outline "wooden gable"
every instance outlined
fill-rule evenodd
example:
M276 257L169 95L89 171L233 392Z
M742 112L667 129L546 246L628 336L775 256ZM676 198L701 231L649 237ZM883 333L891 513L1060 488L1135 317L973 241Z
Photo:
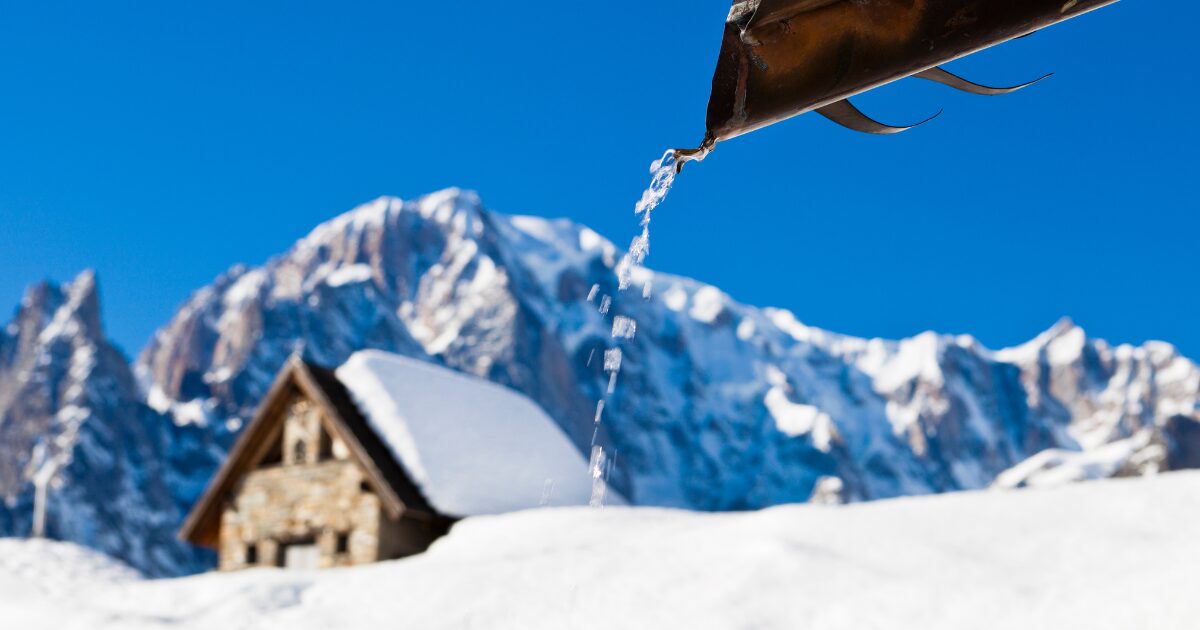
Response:
M349 457L361 467L368 484L379 497L388 516L395 520L402 516L424 520L432 520L440 518L363 416L333 372L292 357L279 374L250 422L239 437L196 505L192 509L180 530L178 537L193 544L215 548L218 543L222 512L243 478L268 458L274 458L282 448L284 427L288 409L298 398L315 406L320 415L321 427L328 435L341 441L349 449Z

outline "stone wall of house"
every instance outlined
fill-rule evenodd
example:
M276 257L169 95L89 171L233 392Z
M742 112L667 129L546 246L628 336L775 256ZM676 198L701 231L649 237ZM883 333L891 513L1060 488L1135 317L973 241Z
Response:
M287 545L315 545L318 553L317 568L355 565L420 553L449 528L445 521L410 518L389 519L377 494L367 485L363 470L343 441L329 432L329 422L312 402L298 395L286 406L283 429L263 463L240 481L222 515L219 548L219 569L231 570L261 566L283 566Z
M361 468L351 457L345 444L328 433L326 420L316 406L298 394L288 405L275 457L247 475L240 483L222 516L219 552L219 567L224 570L261 566L282 566L285 544L315 544L319 550L318 567L345 566L375 561L379 558L381 528L388 520L383 513L379 497L366 486Z
M330 460L308 464L284 465L256 470L247 476L222 516L219 565L222 570L245 568L251 566L282 566L282 545L312 542L320 549L319 567L345 566L373 562L379 558L381 525L387 520L383 515L379 498L364 486L361 470L356 463L346 460Z

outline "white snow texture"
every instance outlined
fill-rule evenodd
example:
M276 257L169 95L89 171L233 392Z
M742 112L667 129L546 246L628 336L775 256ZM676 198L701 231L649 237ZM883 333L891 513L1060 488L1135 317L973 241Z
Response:
M1194 575L1200 559L1200 539L1188 525L1200 517L1200 473L1174 473L1150 478L1094 482L1042 490L961 493L842 506L784 506L751 513L709 514L652 508L557 508L467 519L423 556L357 568L304 572L265 569L156 581L137 580L121 567L68 544L0 539L0 617L7 627L25 630L73 628L103 629L284 628L295 630L338 628L506 629L535 630L640 628L861 630L874 628L935 630L1192 629L1200 615Z

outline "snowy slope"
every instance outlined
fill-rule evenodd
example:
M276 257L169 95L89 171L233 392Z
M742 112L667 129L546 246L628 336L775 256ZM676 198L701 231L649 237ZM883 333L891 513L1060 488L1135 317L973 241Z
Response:
M551 419L532 401L509 389L424 362L378 351L361 351L351 356L336 372L339 380L346 386L366 418L428 500L440 513L460 517L503 513L543 506L588 506L591 487L587 461Z
M1187 525L1200 518L1200 474L1178 473L1154 478L1098 482L1046 490L968 493L841 506L785 506L754 513L705 514L657 509L550 509L465 520L423 556L365 567L309 573L290 573L273 569L148 582L132 580L113 567L94 561L78 564L76 549L0 540L0 617L22 628L285 628L300 630L334 627L491 628L499 629L628 628L862 630L872 628L936 630L1038 629L1192 629L1200 612L1193 575L1200 558L1200 540Z

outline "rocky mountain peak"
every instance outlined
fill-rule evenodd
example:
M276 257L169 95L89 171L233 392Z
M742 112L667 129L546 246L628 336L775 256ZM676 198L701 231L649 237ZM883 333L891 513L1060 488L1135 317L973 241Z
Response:
M87 270L65 285L44 282L29 288L8 331L16 342L0 353L0 519L0 535L44 535L91 545L154 573L175 573L198 562L195 552L172 542L172 525L166 521L180 514L166 481L168 424L142 404L126 359L103 335L96 274Z
M803 325L788 311L742 306L715 287L639 269L635 285L651 284L647 297L615 291L616 247L592 231L570 222L487 212L474 194L452 189L412 201L383 197L323 223L288 251L258 269L237 268L193 297L138 361L162 408L184 424L202 416L226 444L291 352L334 366L358 348L377 348L433 361L514 387L540 402L585 449L594 433L594 402L605 395L607 379L596 356L617 345L610 333L617 314L638 320L637 336L620 344L625 359L617 388L606 406L599 439L620 453L618 473L627 495L642 503L708 508L751 507L807 498L819 477L839 477L850 499L986 486L1001 472L1046 447L1085 448L1123 436L1121 430L1080 442L1083 428L1104 399L1126 391L1102 342L1093 342L1068 319L1021 347L993 352L971 337L926 333L900 341L858 339ZM604 314L598 303L605 294L613 298Z
M51 320L54 314L65 301L65 296L58 286L48 281L44 281L28 288L25 292L13 318L5 327L5 334L10 340L7 361L2 362L11 365L16 353L24 353L36 343L38 337ZM0 370L4 367L0 362Z
M101 321L99 292L96 274L91 270L85 270L60 289L63 301L41 334L44 340L53 337L76 338L82 341L94 342L104 339L104 334Z
M1096 345L1087 335L1085 330L1079 326L1070 317L1062 317L1052 326L1024 344L997 351L995 355L998 360L1020 364L1046 363L1050 365L1068 365L1082 360L1086 347Z
M471 282L497 297L506 290L506 277L492 245L494 238L477 194L450 188L412 201L384 196L320 224L288 250L259 268L233 267L211 286L196 292L138 358L138 373L147 384L151 405L187 423L208 415L243 420L263 393L267 378L295 351L318 363L337 365L357 349L370 347L419 356L439 353L458 339L455 312L470 309L503 310L503 300L478 296L463 301L460 289ZM220 405L197 414L195 407L179 406L199 399Z
M32 286L27 289L13 320L5 329L8 334L17 339L20 348L27 350L34 344L58 337L64 338L77 337L88 340L95 340L103 336L100 318L100 308L96 276L92 270L85 270L69 283L61 286L47 280Z

